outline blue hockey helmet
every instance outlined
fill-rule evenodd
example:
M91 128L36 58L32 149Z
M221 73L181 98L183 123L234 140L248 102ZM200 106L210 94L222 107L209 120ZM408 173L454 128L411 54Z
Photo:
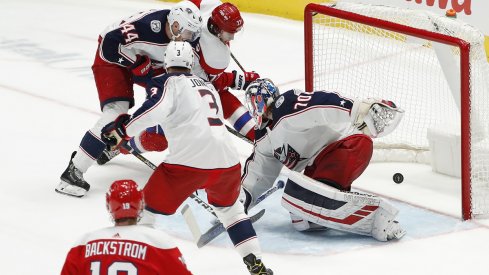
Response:
M245 96L247 107L251 115L254 119L259 129L261 129L267 124L263 124L264 118L267 119L267 112L269 108L279 96L279 90L271 80L267 78L259 78L249 84L248 88L246 89Z

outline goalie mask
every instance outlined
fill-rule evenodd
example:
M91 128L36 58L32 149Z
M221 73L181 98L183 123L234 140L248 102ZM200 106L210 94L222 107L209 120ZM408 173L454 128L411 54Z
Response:
M267 124L263 122L267 120L267 113L270 107L279 96L279 90L270 79L263 78L265 79L258 79L250 83L245 93L245 97L248 109L251 115L254 119L259 130L263 128Z
M203 23L200 11L195 4L189 1L181 1L173 6L169 13L167 18L170 26L170 31L172 35L172 40L176 40L176 39L181 37L183 41L195 41L199 36L200 38L201 28ZM172 27L174 22L178 22L179 26L178 34L173 33Z
M114 220L118 220L124 218L140 218L142 212L144 207L144 202L143 193L140 189L139 191L137 183L132 180L118 180L113 182L106 194L106 206L108 211L111 215Z
M192 47L188 42L180 41L171 41L168 45L164 55L164 66L166 70L171 67L181 67L191 69L193 65L194 61L194 55Z

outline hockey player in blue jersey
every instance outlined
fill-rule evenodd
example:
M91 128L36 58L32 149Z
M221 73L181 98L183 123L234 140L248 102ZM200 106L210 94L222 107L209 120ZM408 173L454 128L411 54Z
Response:
M101 139L101 129L120 115L126 113L134 104L133 83L145 83L153 74L154 70L163 71L163 63L165 50L170 41L195 41L199 36L203 22L199 10L193 3L185 1L176 4L169 10L151 10L139 13L119 21L107 27L101 34L99 38L99 44L92 69L97 88L102 113L100 118L91 129L87 131L82 139L78 150L73 152L68 166L61 176L59 185L55 189L58 193L79 197L84 196L91 186L84 180L83 175L88 169L103 153L105 146ZM163 140L156 145L166 147L166 140ZM154 135L164 138L164 136Z
M369 236L381 241L400 238L406 233L395 220L398 210L386 201L375 196L350 192L352 182L361 175L368 165L373 151L372 138L378 138L386 135L395 129L405 112L390 101L370 98L353 100L337 93L324 91L306 92L299 90L290 90L280 94L277 88L270 79L259 79L250 84L246 92L247 107L257 123L254 151L246 162L242 180L245 209L255 206L255 199L271 187L285 165L289 171L288 178L282 199L282 205L290 212L293 226L298 230L303 231L324 228L331 228Z

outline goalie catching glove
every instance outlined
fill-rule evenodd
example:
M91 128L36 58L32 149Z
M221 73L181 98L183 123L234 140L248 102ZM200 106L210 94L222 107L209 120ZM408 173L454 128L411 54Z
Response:
M126 114L121 114L112 122L103 127L101 131L102 135L101 134L102 141L106 144L107 150L115 150L119 148L122 144L122 142L127 142L130 138L126 133L126 126L130 119L130 115Z
M395 102L374 98L369 98L365 99L359 99L355 100L351 111L351 115L353 126L357 128L365 134L373 138L376 138L384 136L392 132L400 122L404 114L404 110L396 106Z

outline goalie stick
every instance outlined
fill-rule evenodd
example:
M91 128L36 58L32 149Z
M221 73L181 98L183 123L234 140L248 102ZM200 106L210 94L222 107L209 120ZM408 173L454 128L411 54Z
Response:
M190 209L188 207L181 210L190 229L199 248L203 247L217 237L226 230L222 224L223 223L218 223L202 234L197 238L200 233L200 229L196 226L196 222ZM279 180L277 184L258 197L255 205L262 201L279 189L283 188L285 184L284 181ZM256 214L250 217L251 222L253 223L260 219L265 213L265 209L262 209Z
M271 188L264 193L258 197L255 203L255 206L262 201L268 197L272 194L279 189L280 189L284 188L285 184L285 182L281 180L279 180L276 185Z
M150 161L139 153L137 152L126 143L125 143L121 146L123 147L149 167L153 170L154 170L158 167ZM190 193L190 198L191 198L204 208L210 213L214 216L217 217L212 207L197 196L192 193L191 195Z

